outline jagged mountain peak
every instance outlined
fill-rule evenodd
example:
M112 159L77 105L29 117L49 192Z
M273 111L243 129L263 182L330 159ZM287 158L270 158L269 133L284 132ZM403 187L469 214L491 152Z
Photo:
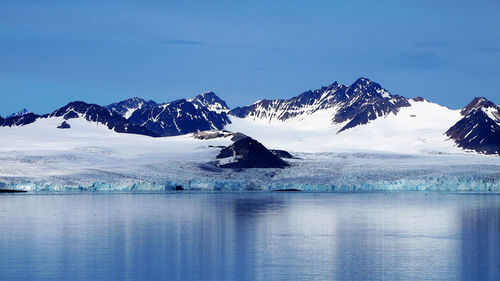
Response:
M350 86L356 86L365 87L372 83L372 81L368 78L364 77L360 77Z
M498 110L498 106L484 97L476 97L466 106L462 109L460 113L464 116L465 116L476 110L480 109L484 109L491 108Z
M349 88L347 91L347 95L350 97L356 96L371 97L373 96L385 98L390 98L392 95L379 84L370 80L369 78L361 77L356 80Z
M223 100L219 97L213 92L209 91L211 92L206 92L189 99L186 100L197 105L198 106L204 107L210 110L214 111L218 111L229 110L229 108L224 100Z
M14 117L19 117L25 115L32 112L29 111L25 108L23 108L23 109L17 112L13 113L8 116L7 117L7 118Z

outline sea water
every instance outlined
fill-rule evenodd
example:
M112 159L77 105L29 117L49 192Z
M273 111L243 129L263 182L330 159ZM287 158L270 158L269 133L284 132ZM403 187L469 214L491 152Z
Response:
M500 278L500 195L443 194L420 192L331 193L281 192L182 192L148 193L76 193L36 193L0 195L0 280L223 280L380 280L495 280Z

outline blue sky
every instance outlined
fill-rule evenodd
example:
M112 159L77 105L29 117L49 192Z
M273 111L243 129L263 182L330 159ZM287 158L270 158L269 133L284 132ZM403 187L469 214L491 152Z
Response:
M285 98L335 82L349 84L362 75L378 82L392 93L410 97L421 96L452 108L461 108L476 96L484 96L496 103L500 103L500 1L440 1L207 1L16 1L2 0L0 6L0 114L4 116L25 107L37 113L47 113L73 100L105 104L135 96L162 102L196 95L205 91L213 91L226 100L230 107L245 105L263 98Z

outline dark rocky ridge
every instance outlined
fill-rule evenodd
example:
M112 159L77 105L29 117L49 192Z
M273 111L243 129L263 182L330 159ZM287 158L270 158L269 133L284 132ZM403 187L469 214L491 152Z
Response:
M345 86L341 85L335 82L333 84L314 91L310 90L290 99L269 100L265 99L248 106L241 107L237 107L231 110L229 114L240 118L244 118L249 116L264 119L284 121L302 114L310 114L318 110L329 108L341 101L346 101L348 97L345 92ZM312 106L311 110L305 109ZM320 98L326 96L322 99Z
M27 114L19 116L15 116L9 117L3 120L1 126L6 126L10 127L17 126L22 126L30 124L34 122L39 118L43 116L41 116L33 113L27 113Z
M232 161L228 162L219 161L218 166L222 168L283 168L290 165L284 161L279 157L274 154L259 142L249 137L246 137L235 142L230 146L221 150L220 154L215 158L220 159L228 159L233 158Z
M219 113L197 105L185 99L181 99L170 103L159 105L155 107L138 109L127 119L131 123L146 127L151 131L161 136L172 136L185 134L214 129L222 130L225 125L231 123L225 112Z
M145 127L130 123L122 116L101 106L94 104L90 104L80 101L76 101L70 103L52 113L47 117L62 117L66 120L80 117L90 121L101 123L107 126L108 128L120 133L140 134L155 137L160 136Z
M121 115L122 116L127 117L125 116L129 111L130 110L136 110L142 108L149 108L154 107L158 105L157 103L151 100L145 100L141 98L135 97L133 98L127 99L122 101L111 104L105 107L108 109Z

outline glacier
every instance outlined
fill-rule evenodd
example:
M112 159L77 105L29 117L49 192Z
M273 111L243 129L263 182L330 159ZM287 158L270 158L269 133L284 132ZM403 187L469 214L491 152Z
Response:
M18 190L38 191L154 191L175 190L176 186L181 186L186 190L206 190L210 191L221 190L229 191L238 190L248 190L267 191L287 189L297 189L305 191L349 192L362 191L428 191L451 192L500 192L500 164L497 158L480 156L435 155L427 156L351 153L297 153L298 159L289 160L291 167L282 169L248 169L238 170L218 168L209 163L202 163L198 161L172 161L125 168L113 167L83 170L78 173L46 175L39 177L0 177L0 187ZM45 165L54 160L37 158L31 165ZM466 161L463 165L456 162Z
M220 150L219 146L228 146L233 142L227 137L205 140L197 139L191 134L173 137L155 138L139 135L117 133L100 124L77 118L68 120L72 128L68 130L57 129L63 118L46 118L25 126L0 129L0 189L59 192L64 191L154 191L174 190L178 185L187 190L254 190L263 191L287 189L297 189L307 191L347 192L360 191L407 191L480 192L500 192L500 157L467 152L455 148L437 150L387 152L383 150L363 151L341 146L323 146L298 139L292 142L287 141L287 135L282 135L280 141L261 132L259 139L268 149L286 149L298 159L286 159L292 166L281 169L225 169L216 167L212 162Z

